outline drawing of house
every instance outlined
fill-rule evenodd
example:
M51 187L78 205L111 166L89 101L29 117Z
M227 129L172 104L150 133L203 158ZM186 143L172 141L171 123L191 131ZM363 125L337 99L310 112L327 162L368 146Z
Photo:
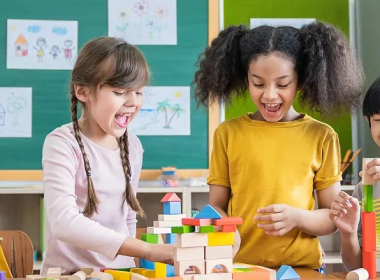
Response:
M29 55L28 54L28 44L25 38L21 33L15 42L15 53L16 57L25 56Z
M5 126L5 117L6 113L4 108L3 107L1 103L0 104L0 126Z

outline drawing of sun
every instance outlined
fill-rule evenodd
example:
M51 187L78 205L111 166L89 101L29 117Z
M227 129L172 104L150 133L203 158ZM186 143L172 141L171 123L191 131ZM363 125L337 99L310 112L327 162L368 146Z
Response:
M182 92L181 91L177 91L173 94L176 95L174 96L178 98L182 96Z
M16 25L12 25L11 28L12 31L16 31L17 30L17 26Z

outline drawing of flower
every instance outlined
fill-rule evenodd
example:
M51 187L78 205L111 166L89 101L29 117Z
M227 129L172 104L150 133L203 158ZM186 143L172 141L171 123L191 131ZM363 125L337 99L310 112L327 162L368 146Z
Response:
M149 12L149 3L143 0L135 3L133 7L133 11L139 16L140 16Z
M125 10L127 11L124 11L120 12L119 17L120 20L125 20L129 18L130 16L129 11Z
M168 14L169 13L168 8L167 6L163 5L159 6L157 6L155 10L156 17L160 19L161 19L165 18Z
M27 104L27 102L23 97L17 96L13 93L11 93L11 97L8 98L8 103L7 112L13 115L13 120L11 124L13 126L17 126L19 125L18 118L19 112L22 112L25 108Z
M153 18L148 18L146 22L146 26L148 30L152 30L152 32L155 28L156 24L156 20Z

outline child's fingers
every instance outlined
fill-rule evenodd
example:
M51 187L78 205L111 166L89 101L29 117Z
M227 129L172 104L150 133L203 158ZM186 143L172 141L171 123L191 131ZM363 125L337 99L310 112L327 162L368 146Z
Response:
M380 166L376 165L371 167L366 166L368 167L368 172L367 170L368 175L373 176L380 172Z
M367 169L368 170L375 166L379 166L380 164L380 158L375 158L369 162L366 167Z
M346 214L347 212L347 211L343 205L339 203L335 202L333 202L331 206L331 210L339 211L340 212Z
M285 223L283 222L274 222L276 223L266 224L257 224L257 228L258 227L266 231L274 231L279 230L285 227Z
M329 216L331 220L335 221L338 218L342 217L343 215L340 211L336 210L330 210Z
M344 200L349 200L350 196L350 195L343 191L340 191L338 195L338 197L342 198Z
M351 204L352 208L352 210L357 211L359 211L360 207L360 205L358 199L353 197L350 197L350 200L349 200Z
M278 213L283 211L284 209L284 205L280 204L274 204L264 207L260 208L256 211L259 213Z
M254 218L257 221L269 221L276 222L282 220L283 214L281 213L274 213L276 214L262 215L255 215Z

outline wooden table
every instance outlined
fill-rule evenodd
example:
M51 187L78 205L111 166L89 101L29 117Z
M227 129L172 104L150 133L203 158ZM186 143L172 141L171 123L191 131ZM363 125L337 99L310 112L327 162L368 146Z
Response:
M346 279L346 277L347 273L341 272L337 273L331 273L330 275L339 279ZM376 280L380 280L380 273L377 273L377 277Z
M336 274L339 276L342 276L343 274L343 278L340 278L333 275L324 275L314 270L307 268L295 268L295 270L301 278L302 279L310 280L323 279L336 279L334 280L341 279L345 279L345 275L347 274L342 273L338 275L339 274L335 273ZM25 280L25 278L15 278L11 280Z

